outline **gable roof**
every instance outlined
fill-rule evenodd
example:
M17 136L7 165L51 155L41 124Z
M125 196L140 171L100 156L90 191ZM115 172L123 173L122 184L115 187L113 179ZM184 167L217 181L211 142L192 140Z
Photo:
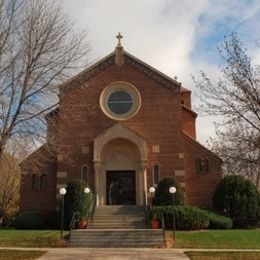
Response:
M186 133L187 132L182 131L182 136L183 134L184 139L188 141L194 145L199 149L203 151L213 158L214 159L221 163L223 162L222 159L213 152L208 149L201 144L196 140L194 140L191 136Z
M171 89L176 93L180 93L181 83L163 73L144 62L129 53L124 51L123 53L124 57L124 63L134 68L144 74L150 78ZM65 82L59 86L62 88L68 88L75 87L84 82L95 76L99 73L103 71L113 64L115 64L115 59L116 51L114 51L109 54L103 58L81 72Z

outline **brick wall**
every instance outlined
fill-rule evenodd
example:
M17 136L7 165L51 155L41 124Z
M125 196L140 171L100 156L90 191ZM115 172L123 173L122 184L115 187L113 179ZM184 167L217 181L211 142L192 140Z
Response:
M30 157L21 164L22 172L20 194L20 210L23 211L37 210L42 211L56 211L56 174L57 164L56 160L50 152L46 148L45 150L46 145L45 145L32 154ZM33 190L32 184L33 186L32 179L34 174L39 176L45 174L46 174L46 183L47 185L45 190Z
M161 167L161 177L174 177L174 170L183 170L183 162L179 159L178 154L183 152L181 137L181 118L180 95L175 93L170 89L157 83L128 65L119 66L115 65L111 65L108 69L94 77L84 84L73 89L61 89L59 132L59 153L63 156L63 161L58 163L58 171L66 171L68 174L68 178L62 182L78 177L80 173L80 167L85 163L90 165L91 174L94 173L92 156L93 152L92 147L93 139L117 122L107 117L101 110L99 106L99 97L104 88L113 81L125 81L129 82L135 86L141 94L142 104L138 114L132 118L122 122L129 128L144 137L148 145L148 186L152 185L152 167L154 163L159 163ZM83 155L80 148L84 145L90 147L90 153ZM160 153L152 153L152 145L160 145Z
M186 200L189 204L198 206L203 207L212 207L212 199L215 189L222 177L221 168L221 163L220 159L196 142L191 138L184 134L184 154L185 176L185 184L186 182L185 190L185 194ZM205 173L198 173L196 167L196 161L201 159L204 160L208 160L209 167L209 171Z

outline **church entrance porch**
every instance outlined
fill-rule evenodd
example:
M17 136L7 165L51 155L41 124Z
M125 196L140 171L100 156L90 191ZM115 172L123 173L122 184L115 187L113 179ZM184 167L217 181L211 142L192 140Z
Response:
M135 205L136 203L135 178L135 171L107 171L107 183L106 187L107 191L107 205Z
M94 139L94 155L95 181L95 191L97 198L97 206L112 205L147 205L147 185L146 176L147 154L146 141L130 129L120 123L119 122Z

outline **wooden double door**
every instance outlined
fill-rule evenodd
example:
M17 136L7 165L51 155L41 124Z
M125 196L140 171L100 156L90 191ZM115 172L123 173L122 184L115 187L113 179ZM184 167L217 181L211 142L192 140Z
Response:
M107 176L106 177L107 201L107 205L136 205L136 180L135 171L130 170L132 171L108 171L106 172Z

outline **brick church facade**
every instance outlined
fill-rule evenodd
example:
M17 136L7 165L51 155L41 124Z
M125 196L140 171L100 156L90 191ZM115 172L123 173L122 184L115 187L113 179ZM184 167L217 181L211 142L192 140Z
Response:
M21 202L20 207L21 211L35 210L40 211L55 211L60 201L59 189L66 186L71 179L82 179L87 181L91 189L96 195L98 205L145 205L149 200L149 187L157 185L160 180L167 177L176 178L184 192L186 204L204 207L210 207L214 191L222 176L220 159L196 141L196 132L195 123L197 114L191 109L191 92L175 80L163 74L125 51L119 42L115 51L60 86L59 107L47 115L48 131L46 143L22 162Z

